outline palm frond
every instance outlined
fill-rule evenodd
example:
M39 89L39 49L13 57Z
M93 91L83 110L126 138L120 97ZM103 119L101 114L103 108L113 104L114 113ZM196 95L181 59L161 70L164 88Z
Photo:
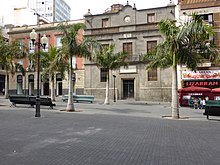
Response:
M121 66L127 66L126 57L127 59L128 55L126 52L122 52L114 53L115 44L111 44L106 48L102 48L97 51L92 60L95 62L98 67L109 69L113 70L119 68Z

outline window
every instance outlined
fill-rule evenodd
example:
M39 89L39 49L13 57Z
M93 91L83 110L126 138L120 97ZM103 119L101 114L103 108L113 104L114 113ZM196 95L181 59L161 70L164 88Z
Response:
M0 65L0 69L3 70L5 69L4 65Z
M56 39L56 46L57 48L61 48L62 47L61 36L57 36Z
M155 14L153 13L149 14L147 14L147 22L150 23L156 22L155 19Z
M29 53L34 53L35 45L33 45L32 40L29 40Z
M72 67L73 69L77 69L77 67L76 56L73 56L72 59Z
M147 41L147 52L150 52L155 50L157 45L157 41Z
M108 69L106 68L101 68L100 73L100 81L102 82L106 82L107 81Z
M153 68L153 69L148 70L148 81L157 81L157 68ZM155 50L157 45L157 41L147 41L147 52L151 52Z
M56 81L62 81L62 77L60 73L57 73L56 76Z
M102 19L102 27L108 27L108 18L104 18L106 19Z
M107 48L108 50L109 45L110 44L102 44L102 49L104 52Z
M34 75L32 74L28 76L29 83L30 82L34 82Z
M16 62L17 64L23 67L24 67L23 64L23 59L17 59ZM19 69L21 68L16 66L16 70L17 72L22 71Z
M29 58L28 65L28 71L34 71L34 65L33 60Z
M19 45L19 49L22 50L24 48L21 46L25 45L23 43L23 39L17 39L18 45Z
M148 81L157 81L157 68L153 68L153 69L148 70Z
M213 14L204 14L202 15L196 15L196 17L201 17L204 23L209 26L213 26L213 20L214 22L213 18ZM208 41L213 42L213 35L212 34L208 34L207 36L207 40L210 40Z
M17 63L21 65L23 65L23 59L17 59Z
M123 43L123 51L128 53L128 55L132 56L132 43Z

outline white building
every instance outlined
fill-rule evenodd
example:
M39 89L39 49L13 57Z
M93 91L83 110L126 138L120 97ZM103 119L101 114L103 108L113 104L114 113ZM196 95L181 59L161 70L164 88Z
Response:
M37 17L32 10L26 7L21 7L19 8L14 8L14 25L16 26L31 25L37 24Z
M34 10L41 16L47 19L48 21L53 22L59 22L63 21L70 20L71 16L70 17L71 10L70 6L63 0L28 0L28 7L33 10Z

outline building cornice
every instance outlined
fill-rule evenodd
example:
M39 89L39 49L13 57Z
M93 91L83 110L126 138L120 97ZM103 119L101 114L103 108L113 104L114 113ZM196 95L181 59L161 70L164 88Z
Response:
M220 6L220 1L205 2L198 3L200 2L196 3L195 2L193 3L194 2L189 3L185 3L183 2L185 1L181 2L180 6L181 10L192 9L202 8L215 7Z
M45 24L35 25L29 25L29 26L27 25L19 27L10 27L9 30L8 35L19 34L25 33L29 33L31 32L33 28L40 32L43 31L47 31L56 30L57 26L62 23L68 25L70 25L80 23L84 23L86 22L82 19L78 20L74 20L62 22L57 22Z

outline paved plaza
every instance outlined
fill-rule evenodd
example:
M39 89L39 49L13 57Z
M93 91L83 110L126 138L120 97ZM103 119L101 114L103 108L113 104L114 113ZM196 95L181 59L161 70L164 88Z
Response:
M187 165L220 165L220 117L210 117L212 120L207 120L203 113L204 110L197 110L189 108L180 108L181 120L173 120L166 118L171 115L170 103L139 102L130 100L128 101L118 101L109 105L103 105L101 100L96 101L92 104L88 103L75 103L74 105L78 112L69 112L61 111L66 108L66 104L59 100L55 102L57 106L52 110L48 110L48 107L41 106L41 118L34 118L35 109L24 105L19 105L16 107L10 107L10 103L7 99L0 98L0 165Z

